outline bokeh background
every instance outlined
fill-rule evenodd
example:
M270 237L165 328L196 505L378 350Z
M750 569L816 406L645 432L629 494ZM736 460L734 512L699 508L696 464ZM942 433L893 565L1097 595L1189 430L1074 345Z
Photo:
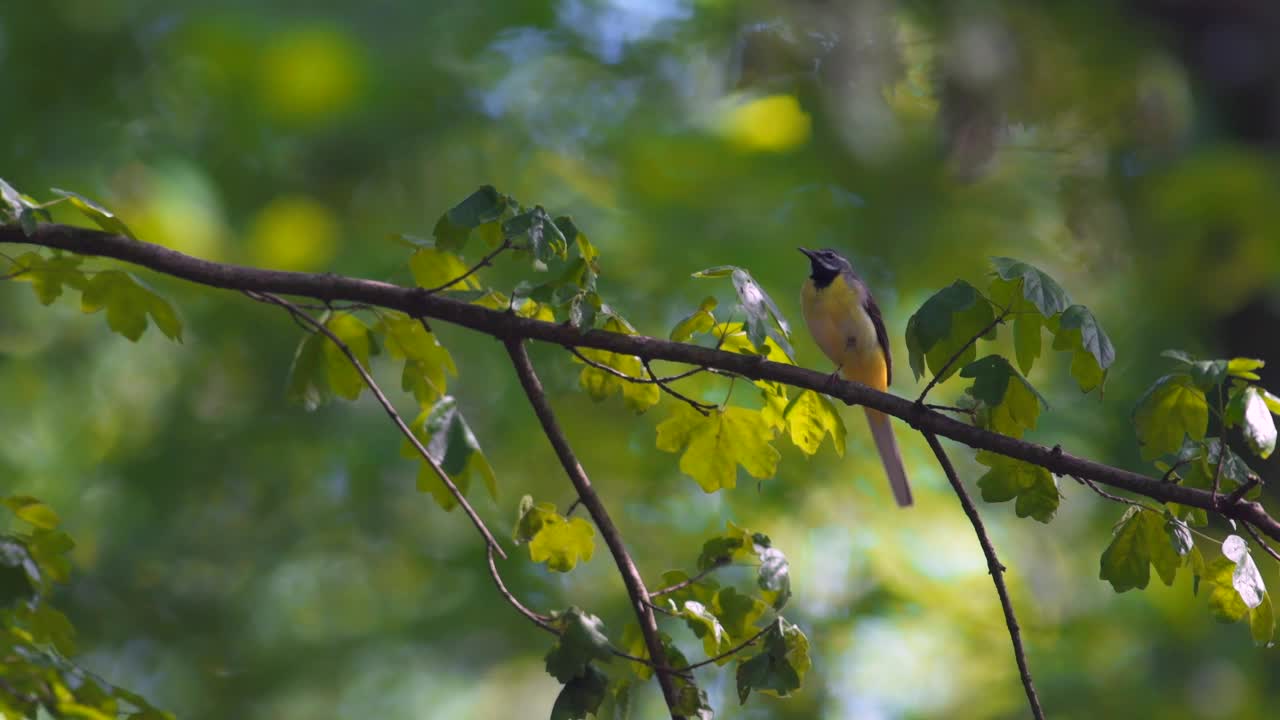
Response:
M1119 352L1104 394L1080 395L1061 357L1041 362L1030 377L1052 405L1031 438L1141 471L1129 411L1144 388L1167 370L1161 349L1268 358L1263 385L1280 388L1280 6L1262 2L974 2L646 0L473 0L463 3L63 0L0 6L0 176L42 199L51 185L79 191L116 210L141 238L210 258L292 269L338 272L408 283L407 252L389 233L428 235L438 215L482 183L573 217L602 251L601 292L643 332L662 336L707 293L732 302L727 283L689 278L691 271L727 262L749 268L794 322L805 264L795 245L844 249L879 295L899 359L906 319L930 293L960 277L981 285L989 255L1010 255L1046 269L1100 318ZM44 309L23 284L0 284L0 473L7 492L31 493L54 505L77 542L74 579L59 599L77 627L85 665L186 718L545 718L559 687L541 666L550 639L506 606L491 586L473 529L414 490L415 465L397 456L398 436L369 398L308 413L284 403L284 381L300 332L285 316L238 296L145 275L184 315L187 340L174 346L152 331L134 346L66 298ZM919 505L907 513L892 508L859 413L845 410L850 451L808 459L787 446L777 478L706 496L653 441L663 407L636 418L616 399L597 405L576 389L577 369L561 349L536 347L534 356L569 435L649 577L694 563L699 542L731 521L770 534L791 560L796 597L787 615L809 633L815 666L798 697L736 703L731 671L702 676L721 718L995 718L1027 715L997 600L968 524L921 440L901 431ZM1006 566L1041 698L1052 717L1267 718L1280 701L1276 651L1253 648L1246 627L1216 624L1186 578L1117 596L1098 576L1098 559L1122 510L1065 481L1063 505L1052 525L1014 518L1010 505L981 507ZM499 475L498 501L475 495L482 515L505 534L522 493L567 505L572 495L495 342L438 326L461 371L452 388ZM546 573L520 552L503 569L513 589L535 608L588 607L618 634L629 617L619 581L604 550L569 577ZM526 265L507 261L486 277L501 289L530 274ZM802 333L795 339L799 362L824 370L827 362ZM641 692L636 717L658 717L656 688ZM920 389L900 360L894 390L909 396ZM968 450L953 450L969 483L981 473ZM1275 563L1258 556L1266 581L1280 587ZM1276 459L1255 467L1280 486ZM697 656L694 638L674 625L671 632ZM956 398L960 381L949 382L936 397Z

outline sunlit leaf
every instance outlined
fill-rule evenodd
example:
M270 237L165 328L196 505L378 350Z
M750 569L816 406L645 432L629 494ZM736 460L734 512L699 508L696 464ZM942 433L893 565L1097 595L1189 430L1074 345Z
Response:
M4 504L18 518L38 528L49 530L55 529L61 521L53 508L33 497L27 496L9 496L0 499L0 503Z
M385 335L385 344L392 358L404 361L401 384L403 390L413 393L419 404L424 406L433 403L448 391L448 376L457 376L457 368L449 351L440 344L435 334L428 331L422 322L401 313L387 313L382 315L378 328Z
M350 400L356 399L367 386L359 371L338 345L326 339L321 343L328 385L337 396ZM347 346L364 368L368 369L372 346L369 329L360 318L350 313L336 312L324 324L341 342Z
M1237 564L1225 557L1218 557L1207 564L1202 582L1208 589L1208 602L1211 615L1222 622L1237 622L1247 616L1250 610L1233 584L1233 576L1237 569Z
M679 614L696 637L702 640L704 652L709 656L715 656L730 648L730 638L717 617L701 602L694 600L685 600Z
M1256 645L1260 647L1270 647L1275 633L1276 622L1272 600L1268 594L1264 595L1259 605L1249 610L1251 635Z
M1043 320L1039 315L1031 314L1020 314L1013 320L1013 331L1016 357L1020 371L1025 375L1030 372L1035 362L1041 354Z
M759 411L737 406L730 406L703 416L684 403L672 403L672 414L658 426L657 448L669 452L683 452L679 464L681 471L695 479L706 493L736 486L737 468L740 464L751 476L760 479L772 477L776 471L780 455L772 445L774 431Z
M434 248L423 248L416 251L410 256L409 265L415 284L419 287L431 289L445 287L450 291L463 291L479 289L480 285L474 274L463 278L470 269L458 256L450 252Z
M1149 460L1163 455L1175 453L1183 446L1183 437L1187 436L1194 440L1202 440L1207 430L1208 416L1208 405L1204 391L1194 383L1189 375L1179 373L1163 376L1152 385L1139 400L1133 412L1133 417L1143 458Z
M718 306L715 297L707 296L700 304L698 309L680 321L672 330L670 334L670 339L677 342L685 342L694 335L707 332L715 326L716 321L712 311Z
M781 610L791 597L790 567L784 552L772 546L769 537L757 533L753 538L754 549L760 563L758 573L758 584L775 610Z
M846 442L847 431L837 408L827 396L810 390L805 390L798 393L794 399L786 406L783 415L792 443L807 455L814 455L820 448L825 437L830 436L837 455L843 456Z
M756 632L755 622L760 619L768 609L768 605L756 598L739 592L733 587L722 587L716 594L711 605L712 610L730 637L735 641L740 642Z
M73 254L57 254L47 257L35 252L26 252L14 259L6 273L15 281L31 283L38 300L44 305L49 305L62 294L64 285L83 291L89 283L89 279L79 268L84 258Z
M1247 380L1256 381L1261 378L1254 371L1260 369L1265 366L1266 362L1260 359L1248 358L1234 358L1229 361L1227 371L1230 376L1241 378Z

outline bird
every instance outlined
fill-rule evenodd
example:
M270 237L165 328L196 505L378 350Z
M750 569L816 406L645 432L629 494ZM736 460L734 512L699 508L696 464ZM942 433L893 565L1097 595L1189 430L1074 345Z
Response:
M835 250L798 248L810 260L811 274L804 282L801 293L802 313L811 336L822 351L837 367L837 373L847 380L855 381L880 391L886 391L892 379L892 360L886 327L880 310L867 286L856 274L850 261ZM902 507L912 506L913 498L890 416L868 407L864 408L871 432L897 504Z

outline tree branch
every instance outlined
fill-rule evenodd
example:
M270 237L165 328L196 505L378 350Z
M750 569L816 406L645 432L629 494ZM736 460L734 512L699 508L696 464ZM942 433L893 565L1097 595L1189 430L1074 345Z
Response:
M427 293L434 294L448 289L460 283L482 268L491 265L494 258L512 247L510 239L504 239L502 243L494 250L485 256L461 275L437 287L426 289Z
M1006 568L1000 563L976 508L960 480L937 436L926 431L924 435L949 481L973 527L987 561L988 567L1003 609L1005 620L1022 681L1033 716L1039 720L1043 720L1044 716L1027 663L1021 637L1021 633L1003 577Z
M669 586L653 591L649 593L650 597L658 597L678 591L696 583L717 570L730 564L728 560L722 560L693 576Z
M443 482L483 537L490 549L497 552L504 560L508 557L469 502L440 465L430 454L400 416L374 379L347 345L324 325L283 299L270 294L249 291L250 297L266 303L275 304L286 309L294 319L306 323L315 331L323 334L340 349L358 372L391 419Z
M338 301L366 303L451 323L503 339L524 338L565 346L588 347L729 372L758 380L768 380L825 393L850 404L862 405L902 419L919 430L1046 468L1055 474L1076 476L1163 502L1175 502L1252 524L1263 534L1280 542L1280 524L1259 503L1243 501L1230 507L1218 507L1210 492L1177 485L969 425L899 397L845 380L830 381L828 374L747 355L639 335L626 335L599 330L581 331L569 325L535 320L390 283L333 275L266 270L203 260L164 247L90 229L48 223L28 237L15 225L0 226L0 241L57 248L82 254L114 258L211 287L303 296L327 302Z
M521 339L507 338L505 344L522 386L556 454L578 493L579 498L599 529L617 565L631 600L651 661L673 720L680 720L684 717L677 712L678 696L667 661L648 593L640 574L625 546L622 537L573 452L551 409L542 386Z

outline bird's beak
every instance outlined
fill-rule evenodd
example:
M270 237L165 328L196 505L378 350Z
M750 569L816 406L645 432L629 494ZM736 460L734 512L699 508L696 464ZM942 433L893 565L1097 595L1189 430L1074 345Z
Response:
M806 248L802 247L798 247L797 249L808 257L811 261L815 260L814 256L815 252Z

